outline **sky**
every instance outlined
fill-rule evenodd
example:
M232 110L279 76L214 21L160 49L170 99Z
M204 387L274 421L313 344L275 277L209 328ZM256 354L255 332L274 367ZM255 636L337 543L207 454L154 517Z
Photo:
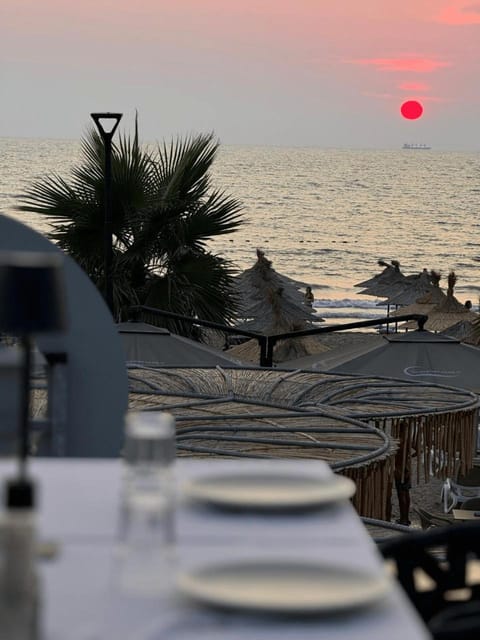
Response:
M90 124L91 111L112 111L124 113L120 128L130 131L138 110L141 139L148 141L170 139L174 136L213 131L223 144L396 149L404 143L427 144L438 150L480 150L480 0L214 0L0 0L0 137L80 138ZM424 108L422 118L407 121L400 113L400 104L409 99L419 100Z

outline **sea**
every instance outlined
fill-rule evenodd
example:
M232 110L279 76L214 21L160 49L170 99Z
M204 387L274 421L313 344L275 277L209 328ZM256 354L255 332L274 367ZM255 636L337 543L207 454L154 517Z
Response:
M461 302L471 299L474 311L479 308L480 282L480 153L406 149L378 150L235 146L221 145L212 172L212 185L242 202L245 222L238 231L209 242L210 249L231 261L239 272L254 265L257 247L263 250L277 272L312 287L316 312L329 324L340 324L386 316L384 300L363 294L356 284L380 272L377 260L398 260L405 275L420 273L424 268L441 271L441 286L446 287L448 271L454 270L457 276L456 295ZM50 221L41 216L15 211L19 196L36 178L55 173L68 180L71 169L81 158L80 140L67 140L0 138L0 212L17 219L43 234L50 232Z

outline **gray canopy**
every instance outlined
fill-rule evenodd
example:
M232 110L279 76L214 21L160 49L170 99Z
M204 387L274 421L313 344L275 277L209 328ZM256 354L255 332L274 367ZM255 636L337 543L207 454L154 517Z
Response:
M147 365L206 366L218 365L229 366L235 366L237 361L229 357L223 352L203 344L178 335L172 334L166 329L140 322L125 322L117 325L123 344L127 361Z
M385 336L381 344L372 346L361 353L330 352L329 356L304 358L287 363L289 368L308 368L316 370L327 370L331 372L381 376L446 385L466 389L480 393L480 348L464 344L454 338L425 331L413 331L405 333Z

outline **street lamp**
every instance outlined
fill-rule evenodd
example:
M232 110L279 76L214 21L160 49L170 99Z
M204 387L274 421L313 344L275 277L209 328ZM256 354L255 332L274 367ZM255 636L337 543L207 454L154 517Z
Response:
M112 139L123 114L117 113L103 112L105 113L92 113L90 114L102 138L104 144L105 158L104 170L105 190L104 239L104 276L105 280L104 291L104 298L112 314L114 310L113 299L113 275L112 271L113 257L113 232L112 209L111 176L111 161Z

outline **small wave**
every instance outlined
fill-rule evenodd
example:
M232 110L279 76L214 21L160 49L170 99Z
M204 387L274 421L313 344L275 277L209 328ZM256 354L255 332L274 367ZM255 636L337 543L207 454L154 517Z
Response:
M314 303L314 308L341 308L364 309L370 309L377 308L377 301L373 300L351 299L317 299Z
M319 314L322 318L326 319L339 318L345 318L352 319L352 321L357 321L375 319L384 317L385 314L368 312L357 310L353 310L349 312L333 311L328 311L326 312L322 310Z

